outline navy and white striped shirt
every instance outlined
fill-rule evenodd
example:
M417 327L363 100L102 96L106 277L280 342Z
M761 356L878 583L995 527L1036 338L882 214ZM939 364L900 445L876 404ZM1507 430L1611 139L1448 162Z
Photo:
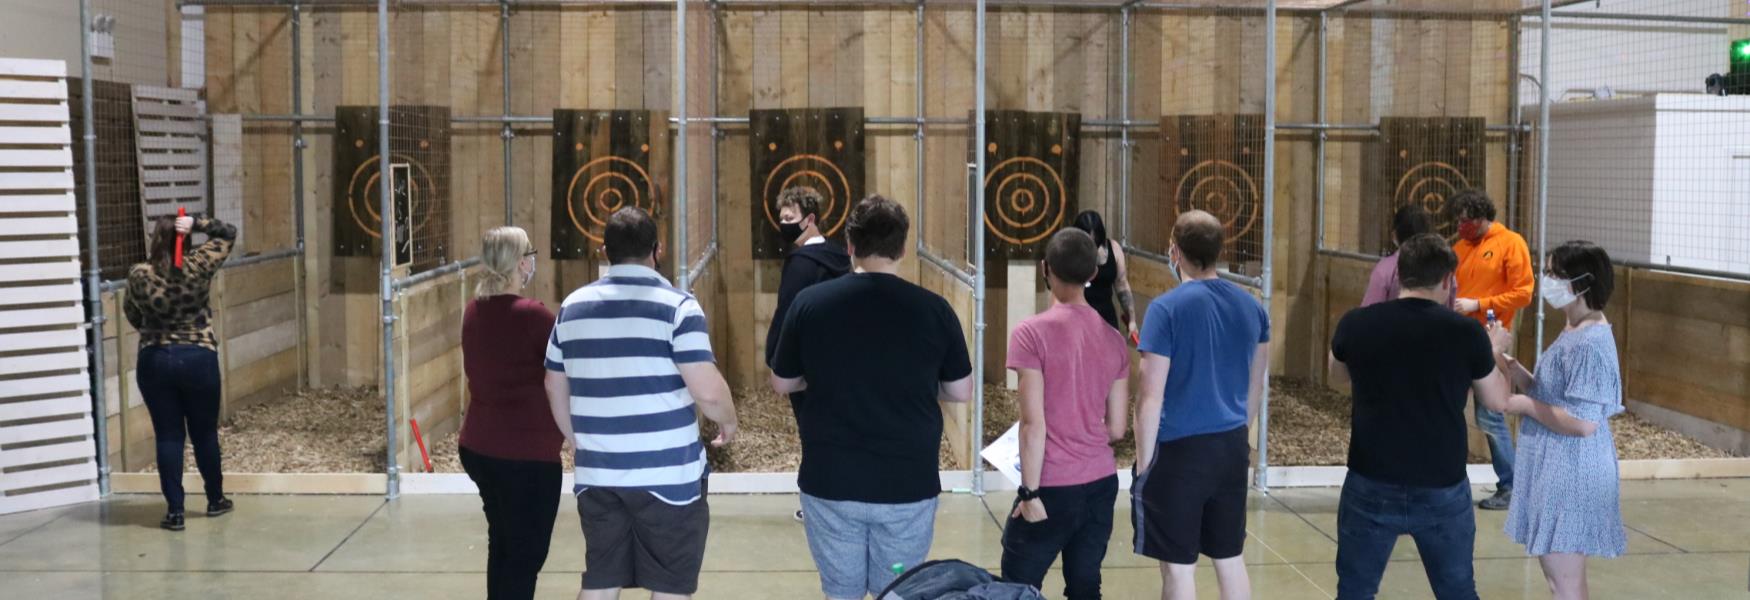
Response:
M685 505L699 499L706 463L693 400L679 372L679 364L714 361L701 308L693 296L674 288L656 271L640 265L624 264L611 266L606 277L576 290L564 301L547 348L546 365L549 370L566 373L570 383L570 413L575 433L575 494L592 487L646 490L669 504Z

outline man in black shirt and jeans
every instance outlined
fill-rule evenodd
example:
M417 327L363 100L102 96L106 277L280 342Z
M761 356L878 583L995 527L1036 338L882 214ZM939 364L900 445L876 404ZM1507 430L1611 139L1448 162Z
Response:
M1349 311L1339 323L1332 340L1330 370L1333 381L1351 381L1354 401L1348 471L1338 508L1338 599L1373 599L1398 536L1408 534L1415 541L1433 592L1440 600L1477 598L1473 568L1475 521L1466 469L1467 451L1464 411L1469 391L1490 409L1550 422L1559 418L1559 409L1518 397L1510 401L1506 381L1496 369L1489 336L1478 322L1445 307L1457 258L1442 238L1422 233L1401 244L1398 257L1399 299Z
M802 444L799 478L807 539L828 599L860 598L880 593L895 577L892 565L914 566L926 560L932 538L936 503L939 492L938 451L944 425L939 400L963 402L972 396L971 369L963 331L950 305L940 296L896 276L898 262L904 255L909 220L899 205L878 195L859 202L848 217L847 236L855 272L802 290L788 309L772 363L772 387L781 395L807 390L807 396L796 405Z

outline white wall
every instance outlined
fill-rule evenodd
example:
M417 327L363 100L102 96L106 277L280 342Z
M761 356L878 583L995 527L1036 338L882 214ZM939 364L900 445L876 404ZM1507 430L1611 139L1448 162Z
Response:
M1553 101L1560 101L1568 90L1575 88L1594 89L1602 85L1623 91L1702 92L1705 78L1711 73L1724 73L1728 68L1728 27L1721 25L1638 22L1614 20L1557 19L1552 25L1550 92ZM1558 12L1589 12L1710 17L1745 16L1750 7L1744 0L1599 0L1562 8ZM1526 19L1521 48L1521 72L1535 76L1539 73L1540 35L1536 19ZM1537 89L1527 83L1520 90L1528 105L1536 104Z
M174 0L92 0L93 12L115 17L116 59L95 62L94 69L97 79L152 85L170 85L170 65L182 63L182 56L170 57L167 27ZM78 0L0 0L0 57L62 60L67 63L69 76L78 77L81 61Z

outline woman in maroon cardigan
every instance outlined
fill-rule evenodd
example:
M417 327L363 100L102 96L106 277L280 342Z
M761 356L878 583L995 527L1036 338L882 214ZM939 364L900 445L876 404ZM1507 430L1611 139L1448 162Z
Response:
M481 258L485 268L475 296L464 312L462 338L464 366L471 396L460 434L460 461L480 490L488 525L487 599L494 600L533 598L538 574L544 565L560 500L562 433L555 427L544 389L544 352L556 317L540 301L519 295L534 275L536 254L524 229L501 226L485 233Z

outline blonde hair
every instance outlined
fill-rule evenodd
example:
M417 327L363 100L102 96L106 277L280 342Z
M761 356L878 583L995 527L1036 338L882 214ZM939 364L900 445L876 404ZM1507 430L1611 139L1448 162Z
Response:
M518 227L506 226L490 229L482 238L481 258L484 269L476 289L476 297L482 297L510 293L522 284L518 267L523 256L533 250L526 231Z

